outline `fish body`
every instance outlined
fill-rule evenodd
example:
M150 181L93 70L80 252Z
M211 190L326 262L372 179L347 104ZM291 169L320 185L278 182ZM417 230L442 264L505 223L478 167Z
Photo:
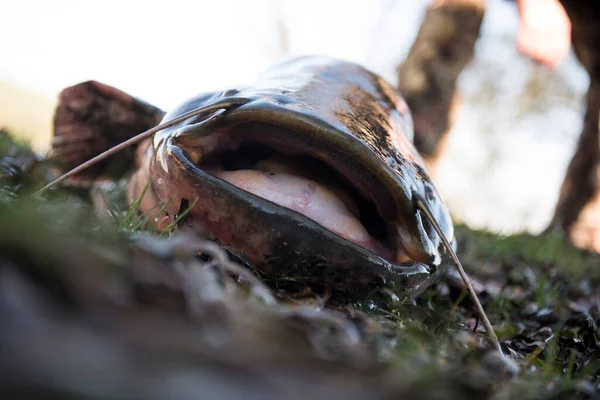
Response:
M184 224L200 224L218 242L268 276L303 279L311 285L343 290L349 293L366 293L380 287L388 287L400 294L417 295L443 271L448 259L441 239L416 205L416 195L423 199L450 242L455 243L451 218L418 153L412 144L412 121L407 105L395 90L379 76L356 64L326 57L303 57L278 65L265 73L253 84L198 95L163 116L163 123L195 110L207 110L162 130L138 149L137 169L128 188L131 201L144 195L141 210L152 215L159 229L171 224L189 208Z

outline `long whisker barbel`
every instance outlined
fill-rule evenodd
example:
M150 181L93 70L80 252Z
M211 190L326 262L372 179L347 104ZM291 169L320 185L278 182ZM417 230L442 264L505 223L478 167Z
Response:
M478 313L482 320L488 335L492 343L499 353L503 356L503 354L500 343L477 295L461 263L445 235L431 212L424 199L419 193L413 192L413 197L415 200L417 208L421 211L430 222L442 240L445 247L452 259L466 287L469 294L477 309Z
M113 155L126 148L143 140L164 129L190 118L198 115L210 113L221 109L230 110L246 104L249 100L240 98L230 98L199 108L198 108L183 114L167 122L160 124L125 141L94 157L59 177L34 193L33 195L37 196L59 183L79 173L97 163Z

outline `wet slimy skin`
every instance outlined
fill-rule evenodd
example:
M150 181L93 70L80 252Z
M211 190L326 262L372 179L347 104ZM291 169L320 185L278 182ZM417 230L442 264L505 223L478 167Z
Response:
M399 293L414 295L423 290L443 269L447 259L441 239L415 206L414 193L422 195L449 240L454 243L453 225L448 212L412 144L412 121L405 103L382 78L355 64L324 57L307 57L287 62L270 70L253 85L196 96L163 117L166 121L192 110L221 102L236 105L194 117L157 133L145 151L130 186L130 198L138 198L148 179L152 182L141 207L148 213L166 204L166 212L156 216L157 223L164 225L172 222L181 211L182 206L194 204L185 223L200 223L216 239L268 275L301 277L313 285L329 286L349 292L387 286Z

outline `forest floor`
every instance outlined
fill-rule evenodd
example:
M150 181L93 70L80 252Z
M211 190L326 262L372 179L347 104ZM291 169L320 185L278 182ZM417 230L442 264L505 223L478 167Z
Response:
M185 231L159 235L146 231L143 219L121 205L119 187L103 191L78 188L52 190L42 198L33 198L30 193L55 177L52 166L2 132L0 136L0 350L0 395L64 398L324 398L529 398L600 397L600 256L573 248L557 234L500 236L457 226L458 254L471 277L502 345L504 357L493 350L471 302L452 271L412 302L385 292L375 301L347 302L303 287L295 278L265 281L248 269L229 260L225 251L200 235ZM92 205L99 192L110 208L107 218L99 216Z

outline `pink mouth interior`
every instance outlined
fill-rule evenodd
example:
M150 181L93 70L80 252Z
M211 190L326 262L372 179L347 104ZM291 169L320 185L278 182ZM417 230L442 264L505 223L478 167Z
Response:
M341 238L356 244L391 262L404 262L411 259L401 242L396 218L390 218L389 208L384 208L382 197L391 198L386 188L371 179L366 185L364 175L354 173L352 156L346 155L336 161L340 166L349 165L348 170L343 174L322 161L308 154L313 148L274 127L267 127L259 125L238 127L230 131L220 131L194 139L187 155L199 168L239 188L278 205L303 215ZM311 146L326 146L318 143ZM367 189L368 184L374 189ZM388 217L383 217L385 211Z
M313 220L323 227L339 236L371 251L384 258L389 260L393 259L393 252L377 239L371 236L360 220L360 210L356 202L348 191L332 182L319 181L318 177L312 177L306 176L306 172L302 167L302 162L289 157L275 156L258 162L250 169L228 170L218 170L213 172L214 175L246 191L286 208L297 212Z

